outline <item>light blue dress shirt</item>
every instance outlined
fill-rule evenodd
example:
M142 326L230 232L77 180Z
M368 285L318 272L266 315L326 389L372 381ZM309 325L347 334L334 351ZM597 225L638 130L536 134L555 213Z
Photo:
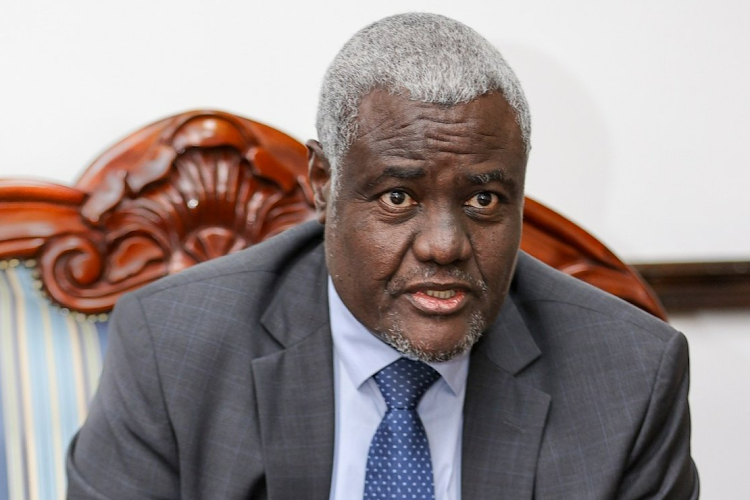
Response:
M372 376L399 358L401 354L377 338L355 318L341 300L330 278L328 288L330 321L334 347L335 440L333 469L330 500L354 500L363 498L367 456L371 441L386 411L386 404ZM464 400L469 363L468 353L450 361L429 364L442 376L424 395L417 409L427 434L433 465L436 500L459 500L461 484L461 450Z

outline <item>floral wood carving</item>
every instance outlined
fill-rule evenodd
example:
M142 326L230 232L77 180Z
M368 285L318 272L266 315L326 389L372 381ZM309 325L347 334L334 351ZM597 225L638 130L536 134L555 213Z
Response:
M312 198L306 182L306 154L304 146L272 128L226 113L211 111L196 111L178 115L148 126L115 145L89 167L74 188L42 183L0 181L0 257L37 257L44 288L53 300L67 308L91 314L110 310L119 296L158 278L200 262L245 248L313 216Z
M89 314L109 311L121 294L191 265L247 247L313 216L312 195L308 186L305 146L270 127L227 113L212 111L195 111L174 116L145 127L108 150L87 169L73 188L36 181L0 180L0 258L37 258L43 286L52 299L65 307ZM522 248L546 263L623 298L663 319L665 314L656 297L642 279L596 239L565 218L533 200L526 199Z

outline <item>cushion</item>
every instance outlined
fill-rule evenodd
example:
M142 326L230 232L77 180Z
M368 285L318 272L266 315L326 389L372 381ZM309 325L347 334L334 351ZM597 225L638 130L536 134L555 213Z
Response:
M91 318L57 307L42 295L39 281L34 278L34 261L21 262L13 260L0 262L0 497L11 500L32 498L47 499L65 498L65 455L69 442L86 417L87 407L97 385L106 343L107 321L91 321L107 317Z

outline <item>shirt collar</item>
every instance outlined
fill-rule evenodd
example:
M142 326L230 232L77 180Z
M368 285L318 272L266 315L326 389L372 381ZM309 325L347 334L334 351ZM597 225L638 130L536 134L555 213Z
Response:
M358 388L379 371L400 358L402 354L378 338L356 319L340 298L329 275L328 282L329 312L334 348L353 384ZM428 364L440 374L454 394L459 394L466 381L469 363L469 352L448 361Z

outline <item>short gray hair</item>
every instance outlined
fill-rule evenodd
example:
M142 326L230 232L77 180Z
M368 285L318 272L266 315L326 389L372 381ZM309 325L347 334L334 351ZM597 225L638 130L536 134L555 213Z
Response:
M361 100L374 89L383 89L395 94L405 92L411 100L444 105L455 105L468 102L491 91L500 91L516 114L526 151L530 149L530 114L525 96L517 78L498 50L471 28L452 19L440 15L424 13L408 13L385 18L362 29L347 42L332 62L325 75L320 96L317 119L317 130L320 143L333 171L332 184L336 186L340 161L356 138L357 130L357 112Z

